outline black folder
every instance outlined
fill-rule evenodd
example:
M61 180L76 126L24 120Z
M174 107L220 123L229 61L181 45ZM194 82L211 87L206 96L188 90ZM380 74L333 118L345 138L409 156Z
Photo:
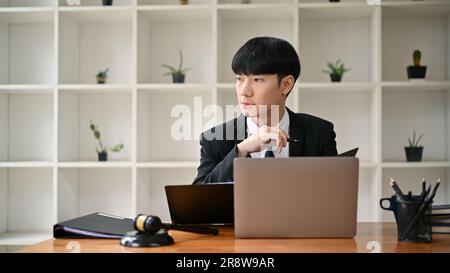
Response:
M76 239L87 238L120 239L128 232L134 230L133 225L133 220L131 219L121 217L97 212L92 214L70 220L56 224L53 228L53 234L54 238L72 238Z

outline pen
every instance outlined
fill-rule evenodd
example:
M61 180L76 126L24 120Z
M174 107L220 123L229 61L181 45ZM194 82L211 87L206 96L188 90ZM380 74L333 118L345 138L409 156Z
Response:
M433 200L436 194L438 188L440 184L441 179L439 178L437 181L437 182L433 190L431 195L430 196L427 201L428 203L432 203Z
M423 193L426 189L426 181L424 177L422 179L422 191Z
M393 189L394 190L396 194L398 199L401 200L405 199L404 198L404 194L403 193L393 178L390 178L390 184Z

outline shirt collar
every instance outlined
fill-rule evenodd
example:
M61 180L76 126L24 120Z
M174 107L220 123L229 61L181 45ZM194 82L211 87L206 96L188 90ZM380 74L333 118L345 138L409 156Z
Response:
M276 127L279 126L279 128L285 131L288 136L289 136L289 127L290 123L289 114L287 110L288 109L285 109L283 117L279 123ZM258 126L250 117L246 117L247 129L248 136L249 136L257 132L258 128Z

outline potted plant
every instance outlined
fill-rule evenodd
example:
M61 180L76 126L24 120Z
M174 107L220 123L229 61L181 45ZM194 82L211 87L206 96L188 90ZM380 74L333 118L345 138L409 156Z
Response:
M103 146L103 144L101 140L101 134L99 131L98 127L91 122L93 121L90 121L90 128L98 142L99 142L99 147L95 148L98 155L98 160L101 161L107 161L107 158L108 150L112 152L119 152L124 148L124 144L120 143L113 147L108 148L108 147Z
M102 0L103 5L106 6L111 6L113 4L113 0Z
M420 50L415 50L413 53L413 59L414 65L410 66L407 67L407 71L408 79L424 79L426 75L427 66L421 66L421 57L422 55Z
M340 0L329 0L329 2L340 2Z
M345 68L343 63L341 64L340 62L342 61L338 60L337 60L335 64L331 63L332 62L327 62L327 67L328 69L321 71L328 74L329 74L332 82L340 82L344 73L350 71L350 68Z
M405 151L407 160L409 162L419 162L422 160L423 146L419 146L419 144L423 136L423 134L421 134L416 140L416 131L414 130L412 139L408 137L409 146L405 147Z
M106 80L108 77L109 68L108 68L103 71L101 70L97 73L96 77L98 85L99 84L105 84Z
M164 67L170 70L168 72L164 74L165 76L169 75L173 75L172 76L173 83L184 83L185 79L185 72L193 68L187 68L183 69L182 67L183 63L183 57L182 52L183 51L179 50L180 61L178 69L177 69L172 66L165 64L160 64Z

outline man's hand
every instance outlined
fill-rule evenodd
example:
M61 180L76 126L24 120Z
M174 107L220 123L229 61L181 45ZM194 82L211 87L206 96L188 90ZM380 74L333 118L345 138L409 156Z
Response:
M262 126L258 129L257 133L250 136L237 145L238 151L238 157L245 157L249 154L255 152L260 152L263 145L271 143L273 141L275 141L278 152L280 152L286 146L288 141L288 137L285 131L277 127Z

